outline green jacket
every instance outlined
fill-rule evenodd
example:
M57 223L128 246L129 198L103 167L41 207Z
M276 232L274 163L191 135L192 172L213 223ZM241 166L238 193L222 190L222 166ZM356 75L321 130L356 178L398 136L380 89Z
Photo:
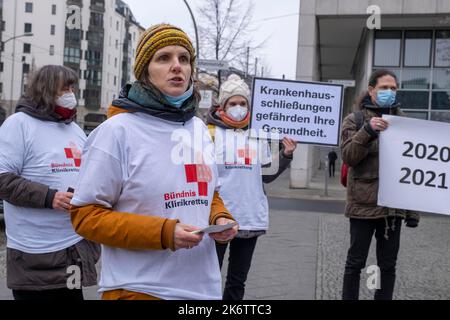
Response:
M405 210L377 206L379 181L379 142L378 138L379 134L370 128L369 124L371 117L380 117L379 108L369 105L363 105L362 109L364 120L364 124L361 129L357 130L356 118L354 112L346 117L343 122L341 140L341 147L342 159L349 166L347 189L347 203L345 213L346 217L350 218L369 219L375 219L389 217L394 217L407 218L419 220L419 213ZM390 114L395 115L403 115L400 109L394 108L390 110Z

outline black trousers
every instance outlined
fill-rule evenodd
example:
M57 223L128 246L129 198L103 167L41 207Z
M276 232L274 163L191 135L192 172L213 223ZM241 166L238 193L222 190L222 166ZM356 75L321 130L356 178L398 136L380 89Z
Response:
M372 238L375 232L376 246L377 263L380 270L380 289L375 291L374 300L392 300L394 290L396 275L396 265L400 244L401 218L388 218L386 224L386 219L382 218L380 219L350 219L350 230L351 242L347 257L345 268L342 296L343 300L358 300L359 296L361 270L365 268ZM385 230L388 224L389 229Z
M246 239L236 238L232 240L230 244L229 261L225 286L223 297L223 300L243 300L245 293L245 283L251 266L251 262L257 241L257 237ZM217 254L218 254L220 268L222 269L224 256L228 246L228 244L222 244L216 243Z
M335 175L335 161L333 161L329 163L329 175L330 177L334 177Z
M84 299L82 290L70 290L66 288L61 289L50 290L38 291L32 291L14 290L12 291L14 299L20 301L83 301Z

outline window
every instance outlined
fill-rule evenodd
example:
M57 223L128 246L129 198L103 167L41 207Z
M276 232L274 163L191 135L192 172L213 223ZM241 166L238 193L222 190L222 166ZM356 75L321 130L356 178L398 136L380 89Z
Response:
M93 65L101 65L102 61L102 53L99 51L92 50L88 50L87 52L86 50L85 59L86 59L88 64Z
M23 52L24 53L31 53L31 44L27 43L24 43Z
M403 91L403 90L397 92L397 99L398 101L404 109L428 109L429 101L429 91Z
M101 86L102 82L102 75L101 71L87 70L85 70L84 73L84 77L87 81L87 84L99 86Z
M32 24L30 23L25 23L24 28L24 32L27 33L31 33L32 31Z
M78 64L80 63L81 55L81 51L79 48L65 47L64 52L64 62L69 63L73 63Z
M449 122L450 124L450 112L431 112L431 119L429 120L445 122Z
M0 62L0 72L3 72L4 70L4 63L2 62Z
M117 83L117 76L114 76L114 84L116 87Z
M414 68L408 69L404 68L402 72L401 87L403 89L430 89L430 83L431 69L422 69Z
M433 89L445 89L450 90L450 69L437 69L433 70Z
M32 13L33 11L33 3L27 2L25 4L25 12L28 13Z
M450 110L450 90L448 91L433 91L432 96L432 109L443 110Z
M24 63L22 66L22 70L23 74L28 74L30 71L30 64L28 64Z
M93 12L92 11L91 16L90 24L97 27L103 27L103 14Z
M375 33L374 47L374 69L385 68L392 70L398 76L399 88L397 95L397 99L403 110L408 116L421 119L450 122L450 29L446 30L383 30Z
M446 31L437 31L436 33L435 48L435 59L434 66L437 67L450 67L450 31L448 30Z
M53 56L55 53L55 49L54 45L50 45L50 49L49 50L50 56Z
M55 35L56 31L56 26L55 25L51 25L51 29L50 33L51 35Z
M119 59L115 58L115 65L116 69L118 65L118 60Z
M52 15L56 15L57 7L54 3L52 6Z
M406 113L405 111L406 116L412 118L424 120L428 120L428 112L411 112L407 111Z
M5 31L6 26L6 22L5 21L1 21L1 30L4 31Z
M97 32L88 32L87 35L88 40L91 45L96 47L100 47L103 45L104 41L104 37L103 33Z
M82 32L81 30L73 29L72 30L66 29L66 41L69 42L76 43L80 43L82 38Z
M405 40L404 67L429 67L431 60L431 55L432 31L405 31Z
M400 66L401 39L402 36L401 31L377 31L375 34L374 62L374 66L386 66L384 67Z

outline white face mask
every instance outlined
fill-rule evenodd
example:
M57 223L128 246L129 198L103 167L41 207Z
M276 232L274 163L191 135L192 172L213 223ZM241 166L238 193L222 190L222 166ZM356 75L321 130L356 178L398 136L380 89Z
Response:
M239 122L245 119L248 114L248 108L241 106L233 106L228 109L226 113L229 116L234 120Z
M77 100L75 94L71 92L70 93L66 93L60 97L56 100L56 105L64 108L72 110L76 108L77 104Z

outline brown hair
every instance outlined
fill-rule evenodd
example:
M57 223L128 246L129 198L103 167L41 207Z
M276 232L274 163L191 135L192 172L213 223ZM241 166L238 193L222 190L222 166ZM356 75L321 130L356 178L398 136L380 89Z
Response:
M385 76L389 76L393 77L398 83L398 79L395 73L387 69L378 69L372 73L369 79L368 86L372 87L376 87L378 83L378 79L383 77ZM370 91L366 90L355 100L354 109L357 110L361 110L362 108L362 103L367 96L368 96Z
M54 111L55 105L55 101L60 90L64 88L76 85L78 81L78 77L75 71L67 67L54 65L48 65L41 68L33 74L32 79L26 93L26 97L28 98L37 104L37 108L44 114L48 114Z

